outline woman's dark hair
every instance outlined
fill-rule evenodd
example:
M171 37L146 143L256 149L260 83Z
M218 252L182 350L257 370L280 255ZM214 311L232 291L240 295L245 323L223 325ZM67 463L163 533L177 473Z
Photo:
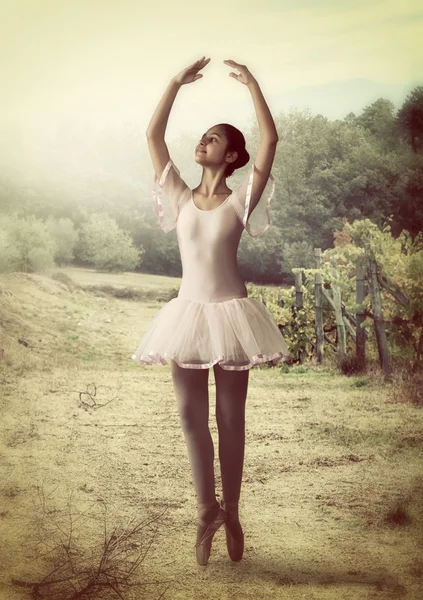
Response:
M249 162L250 156L246 149L246 144L244 136L240 130L227 123L221 123L215 126L222 127L227 138L228 142L226 152L236 151L238 155L237 159L232 163L228 164L225 170L225 177L231 176L236 169L241 168Z

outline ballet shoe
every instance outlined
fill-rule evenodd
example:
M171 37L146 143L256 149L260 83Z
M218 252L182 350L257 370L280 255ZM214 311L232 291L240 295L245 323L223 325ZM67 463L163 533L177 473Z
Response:
M229 556L232 561L236 562L242 560L244 549L244 535L238 516L238 503L225 502L222 498L221 505L226 514L225 524L226 538L226 543Z
M216 511L211 521L209 520L199 519L199 524L197 530L197 540L195 545L196 553L196 558L199 565L206 566L208 563L211 551L212 541L215 533L225 521L226 517L226 513L216 500ZM203 532L204 526L207 526Z

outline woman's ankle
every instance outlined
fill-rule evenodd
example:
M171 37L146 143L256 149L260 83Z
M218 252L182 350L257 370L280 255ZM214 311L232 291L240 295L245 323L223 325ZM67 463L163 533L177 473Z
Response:
M225 511L229 516L235 519L239 519L239 501L227 501L223 499L222 500L222 504Z
M198 517L200 521L207 522L212 521L218 511L219 504L216 499L215 502L207 503L197 503L197 511Z

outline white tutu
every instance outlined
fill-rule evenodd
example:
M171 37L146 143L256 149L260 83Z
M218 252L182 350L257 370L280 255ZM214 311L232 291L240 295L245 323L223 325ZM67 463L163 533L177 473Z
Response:
M279 363L291 358L287 345L272 315L266 306L257 299L245 297L235 298L226 301L206 303L194 301L178 296L167 303L152 320L138 348L132 358L141 364L150 365L156 364L167 365L167 359L173 359L180 367L200 369L209 368L218 363L224 370L246 370L257 364L273 361Z

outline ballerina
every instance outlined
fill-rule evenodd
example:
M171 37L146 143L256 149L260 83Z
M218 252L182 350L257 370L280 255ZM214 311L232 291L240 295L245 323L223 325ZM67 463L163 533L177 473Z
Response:
M253 238L262 235L270 225L269 206L275 186L271 170L278 141L276 127L258 83L246 66L231 60L222 61L240 72L228 74L250 90L257 116L261 140L254 163L243 181L231 191L225 180L237 169L246 165L250 159L242 132L228 123L221 123L210 128L199 139L195 149L195 160L203 169L200 183L193 191L188 187L170 156L164 137L171 108L180 88L203 77L200 72L211 60L203 57L172 78L154 113L147 130L147 141L155 172L153 188L154 206L162 229L167 233L176 227L183 271L178 297L167 303L154 318L132 359L146 365L171 363L171 372L181 425L184 433L197 499L198 522L195 549L199 565L208 565L214 533L224 524L228 554L234 562L242 559L244 548L244 534L238 513L245 448L245 409L250 367L270 361L282 362L290 358L287 344L266 305L249 296L237 266L237 250L244 228ZM216 416L219 438L219 457L223 492L220 504L216 497L214 471L214 448L208 424L209 410L208 380L210 367L213 367L216 386Z

